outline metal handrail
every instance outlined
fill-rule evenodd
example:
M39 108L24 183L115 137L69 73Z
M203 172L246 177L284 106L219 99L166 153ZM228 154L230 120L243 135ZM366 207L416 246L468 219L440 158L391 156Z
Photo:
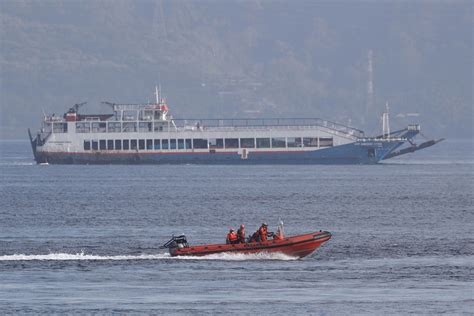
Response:
M256 119L258 118L240 119L173 119L177 127L183 127L191 125L198 126L207 128L214 127L272 127L279 126L277 127L288 126L318 126L323 127L359 137L363 137L364 132L358 129L334 122L317 118L268 118Z

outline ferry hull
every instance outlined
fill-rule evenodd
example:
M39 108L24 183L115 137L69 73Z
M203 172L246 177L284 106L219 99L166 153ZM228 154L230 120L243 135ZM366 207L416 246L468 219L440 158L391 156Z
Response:
M253 164L374 164L383 159L388 153L402 143L397 141L389 142L357 142L349 144L311 151L250 151L244 159L239 152L188 152L184 153L174 152L86 152L69 153L65 152L37 152L37 162L47 162L51 164L240 164L244 165Z

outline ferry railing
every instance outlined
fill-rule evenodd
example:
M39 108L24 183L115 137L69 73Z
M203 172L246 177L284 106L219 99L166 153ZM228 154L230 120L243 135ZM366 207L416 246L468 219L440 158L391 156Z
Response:
M261 127L209 127L201 127L198 129L195 127L187 126L189 127L180 127L176 129L170 129L170 132L177 131L191 131L189 130L198 131L248 131L252 132L267 131L280 131L284 130L293 131L297 131L322 130L330 134L341 137L353 140L355 139L359 139L359 137L354 135L350 132L349 133L337 131L336 130L323 127L319 126L283 126Z
M103 121L99 122L83 121L76 122L76 132L80 133L97 132L150 132L156 130L156 126L161 126L160 131L166 131L170 132L177 131L243 131L241 130L254 131L281 130L283 129L294 130L312 130L321 128L330 133L344 137L357 138L365 137L363 131L340 124L329 121L316 118L312 119L295 119L180 119L165 121Z
M364 137L364 132L360 130L341 124L318 118L282 118L256 119L250 118L248 119L175 119L174 122L177 127L195 126L199 128L202 127L207 129L214 128L218 128L222 131L222 128L237 128L241 129L247 127L264 127L267 129L273 127L285 127L283 126L295 127L308 126L313 127L315 126L322 127L357 137Z

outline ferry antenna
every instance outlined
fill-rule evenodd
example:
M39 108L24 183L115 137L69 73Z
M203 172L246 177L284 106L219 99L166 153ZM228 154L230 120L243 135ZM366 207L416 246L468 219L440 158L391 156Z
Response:
M365 119L367 119L373 108L374 102L374 72L373 57L373 53L372 49L369 49L368 54L368 60L367 71L368 75L367 88L367 93L366 108Z
M387 101L386 103L386 107L385 111L382 116L382 130L384 138L390 138L390 134L389 115L389 105Z
M159 104L160 102L159 98L161 87L161 85L159 90L158 86L155 86L155 92L156 100L156 104Z

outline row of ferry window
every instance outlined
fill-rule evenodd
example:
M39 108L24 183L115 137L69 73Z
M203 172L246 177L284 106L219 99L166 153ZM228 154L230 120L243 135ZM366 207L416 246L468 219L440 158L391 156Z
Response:
M76 133L103 132L107 132L111 133L118 132L146 132L159 131L163 131L163 124L155 124L154 129L151 122L139 122L137 125L137 122L76 122Z
M139 122L137 125L137 122L94 122L76 122L76 133L103 132L146 132L159 131L163 131L163 125L155 124L154 129L152 129L152 122ZM67 123L59 123L53 123L52 128L54 133L68 133ZM46 130L51 132L51 124L46 124Z
M84 140L84 150L161 150L176 149L180 150L191 149L227 149L250 148L284 148L307 147L329 147L333 146L333 138L289 137L283 138L247 138L205 139L146 139L104 140Z

